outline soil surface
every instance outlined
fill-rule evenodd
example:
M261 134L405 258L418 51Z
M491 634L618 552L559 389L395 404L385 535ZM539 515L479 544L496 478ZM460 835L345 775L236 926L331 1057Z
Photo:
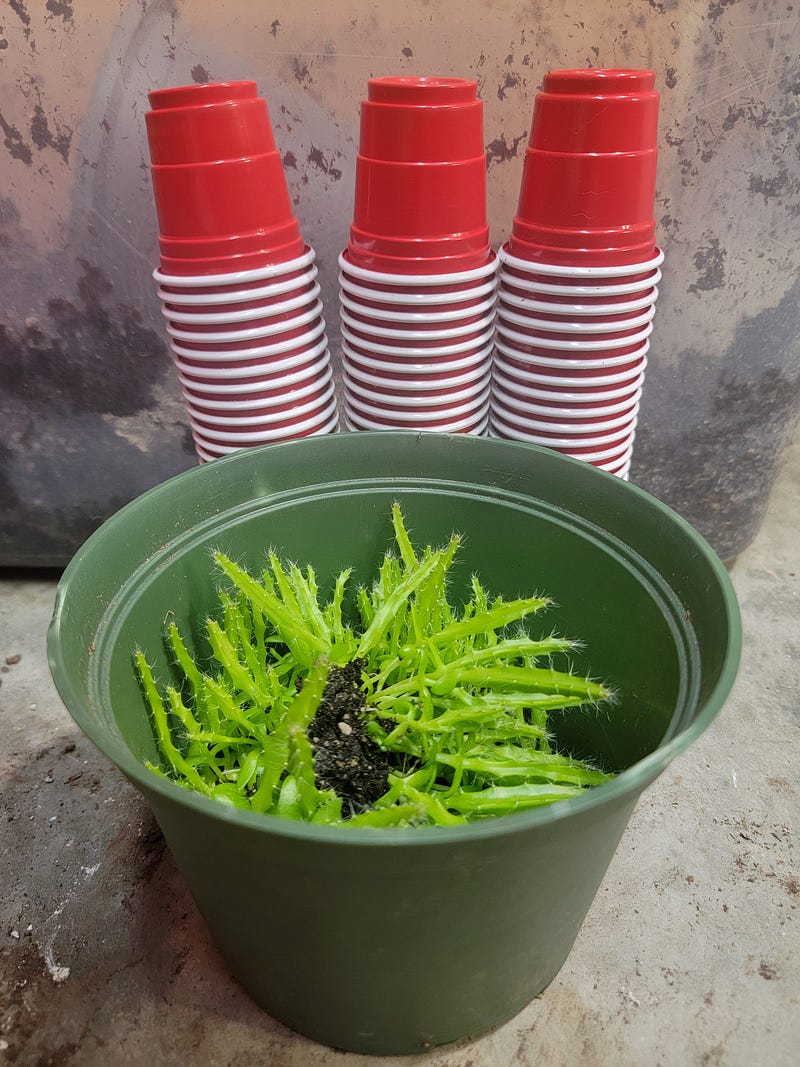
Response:
M314 764L318 788L334 790L352 809L352 814L368 808L387 791L388 761L384 753L366 733L365 697L360 687L363 661L355 660L343 667L331 666L320 704L308 731L314 750Z

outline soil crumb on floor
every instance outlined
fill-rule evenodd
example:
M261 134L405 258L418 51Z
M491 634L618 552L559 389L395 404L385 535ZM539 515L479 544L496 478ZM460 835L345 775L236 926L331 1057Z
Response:
M320 789L333 789L345 802L345 809L349 801L354 814L369 807L387 791L388 763L386 756L366 732L366 701L360 686L363 661L354 660L343 667L331 666L318 709L308 731L314 750L314 762L317 784Z

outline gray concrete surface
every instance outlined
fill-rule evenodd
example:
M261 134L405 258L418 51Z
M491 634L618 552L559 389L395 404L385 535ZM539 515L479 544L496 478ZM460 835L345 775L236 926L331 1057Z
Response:
M118 1065L268 1065L276 1067L350 1067L376 1063L447 1067L646 1065L653 1067L796 1064L800 1045L800 818L800 545L797 532L800 462L798 441L773 492L765 526L732 569L744 616L745 653L735 692L711 729L643 796L571 955L554 983L509 1024L473 1042L403 1059L376 1059L334 1052L294 1035L256 1008L223 968L148 810L135 793L77 731L55 694L46 666L44 640L54 595L54 581L7 575L0 585L0 1063L68 1067Z

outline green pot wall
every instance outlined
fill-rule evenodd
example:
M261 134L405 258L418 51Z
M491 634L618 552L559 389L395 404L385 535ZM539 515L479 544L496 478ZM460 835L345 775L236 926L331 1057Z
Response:
M61 578L49 641L51 668L62 699L81 728L144 794L231 971L265 1010L299 1032L335 1047L377 1054L408 1053L487 1029L518 1011L553 979L569 952L641 791L711 722L731 688L738 663L741 631L735 597L723 566L699 535L668 508L621 480L546 450L491 439L389 433L349 434L245 451L166 481L115 514L80 550ZM540 590L557 601L538 625L587 642L574 666L609 681L621 695L613 708L564 712L552 720L560 747L623 772L611 783L551 807L455 828L363 830L308 825L231 809L181 789L147 772L142 760L157 757L148 717L132 667L131 650L139 644L164 679L171 669L163 643L163 620L170 611L184 633L198 632L205 615L217 607L209 550L218 547L248 567L259 568L267 548L314 566L323 587L346 565L354 565L357 580L370 580L391 539L389 507L399 499L416 544L442 543L454 529L466 535L454 573L454 589L476 571L491 590L511 597Z

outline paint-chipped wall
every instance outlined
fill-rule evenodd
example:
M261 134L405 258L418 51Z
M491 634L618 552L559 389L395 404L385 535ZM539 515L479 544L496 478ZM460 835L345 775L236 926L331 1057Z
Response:
M316 250L336 354L336 260L350 220L359 102L371 75L440 73L476 77L485 103L489 206L495 243L505 239L513 216L535 92L546 69L569 66L653 66L662 96L657 214L666 260L634 463L633 478L675 506L704 531L726 558L736 554L754 533L800 403L799 228L800 5L779 0L614 0L602 5L576 0L525 3L506 0L410 0L405 4L343 0L337 3L137 0L7 0L0 10L0 496L0 564L61 564L102 518L147 487L195 462L151 276L158 251L143 122L148 88L191 82L253 76L267 99L301 226Z

